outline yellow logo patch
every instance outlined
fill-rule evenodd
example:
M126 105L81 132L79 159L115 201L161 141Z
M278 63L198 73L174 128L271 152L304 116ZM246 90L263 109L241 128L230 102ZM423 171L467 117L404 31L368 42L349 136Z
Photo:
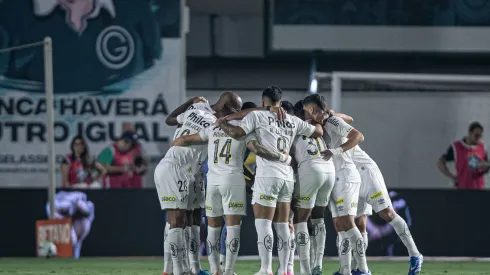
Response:
M380 191L376 193L371 196L370 197L371 200L374 200L382 196L383 196L383 195L382 191Z
M242 208L244 207L244 203L240 202L230 202L229 204L229 208Z
M161 201L164 202L175 202L176 200L176 196L162 196Z
M271 196L265 194L261 194L260 196L260 200L267 201L267 202L271 202L275 201L275 198Z
M344 199L342 198L338 199L334 202L338 205L339 204L340 204L344 203Z

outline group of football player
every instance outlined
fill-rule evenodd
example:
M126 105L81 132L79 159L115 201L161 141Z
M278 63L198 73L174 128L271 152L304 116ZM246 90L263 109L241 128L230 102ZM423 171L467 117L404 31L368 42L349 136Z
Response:
M171 147L155 169L154 179L162 209L167 211L164 248L165 260L163 275L207 274L201 269L199 256L201 208L205 208L208 223L207 242L210 271L212 275L233 275L240 246L241 221L247 209L246 180L244 173L244 162L251 153L256 156L256 169L253 182L251 203L253 208L261 264L256 275L272 275L272 249L275 240L278 252L279 266L274 275L292 275L295 250L299 257L301 275L321 275L326 236L324 217L327 205L332 215L334 227L337 232L337 248L340 261L339 275L356 274L371 274L366 259L368 240L366 229L367 217L374 211L392 226L407 249L410 257L409 275L420 273L423 259L415 244L405 221L394 211L381 173L377 165L359 146L365 136L352 126L352 117L329 110L323 97L316 94L310 95L293 105L282 100L282 89L270 85L262 93L262 108L248 102L244 104L237 93L225 92L214 105L201 97L193 98L174 110L166 119L167 125L178 126ZM201 167L207 158L207 184L205 189ZM220 260L220 246L227 250ZM277 233L274 239L272 225ZM227 232L222 232L223 225Z

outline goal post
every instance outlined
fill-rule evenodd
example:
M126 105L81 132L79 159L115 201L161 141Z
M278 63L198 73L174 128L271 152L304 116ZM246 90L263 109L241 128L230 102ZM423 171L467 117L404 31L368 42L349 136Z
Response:
M429 90L448 90L463 85L465 90L480 91L490 91L490 76L480 75L446 74L419 74L411 73L407 74L401 73L358 72L334 72L330 73L324 72L315 72L313 81L320 83L330 80L330 84L325 86L330 86L330 105L332 109L340 111L342 107L343 82L348 81L369 82L396 87L406 88L412 86L410 83L420 86L423 85Z

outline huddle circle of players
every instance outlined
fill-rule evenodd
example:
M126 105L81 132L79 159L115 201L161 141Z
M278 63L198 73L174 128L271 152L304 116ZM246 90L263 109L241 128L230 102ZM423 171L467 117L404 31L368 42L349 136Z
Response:
M408 251L410 258L408 275L419 274L424 259L415 244L405 221L394 211L381 173L377 165L358 145L364 140L363 135L351 125L353 120L350 116L329 110L323 97L315 94L308 96L294 105L281 101L282 91L279 87L269 86L262 92L262 107L249 106L254 103L243 104L238 94L231 92L223 93L217 102L212 105L202 97L193 98L176 109L167 117L166 124L177 127L171 147L155 169L154 178L161 207L169 213L165 230L164 253L165 261L163 275L208 274L200 267L199 256L201 208L205 207L208 224L207 241L210 272L214 275L235 275L235 264L240 246L241 218L246 215L246 180L244 176L244 158L247 151L256 156L256 169L252 189L252 202L258 239L257 244L261 262L257 275L293 275L294 252L299 253L300 275L321 275L326 236L324 217L327 205L332 214L334 225L338 235L337 244L340 266L335 275L370 274L365 254L368 244L366 228L367 216L372 214L373 209L382 218L391 224ZM272 249L275 242L277 247L279 260L279 268L272 273ZM208 169L206 191L203 182L202 166L207 159ZM222 232L223 216L225 221L226 238ZM274 239L272 225L277 232ZM220 256L220 248L227 252Z

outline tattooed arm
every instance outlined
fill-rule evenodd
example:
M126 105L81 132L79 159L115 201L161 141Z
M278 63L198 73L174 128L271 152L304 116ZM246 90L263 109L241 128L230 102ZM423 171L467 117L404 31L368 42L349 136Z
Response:
M258 142L257 140L252 140L247 143L247 146L250 150L252 152L256 155L271 161L279 161L280 159L281 154L280 153L269 150Z
M227 122L225 118L221 118L217 120L216 123L226 134L233 138L238 140L239 139L247 135L245 131L242 127L238 126L235 126Z

